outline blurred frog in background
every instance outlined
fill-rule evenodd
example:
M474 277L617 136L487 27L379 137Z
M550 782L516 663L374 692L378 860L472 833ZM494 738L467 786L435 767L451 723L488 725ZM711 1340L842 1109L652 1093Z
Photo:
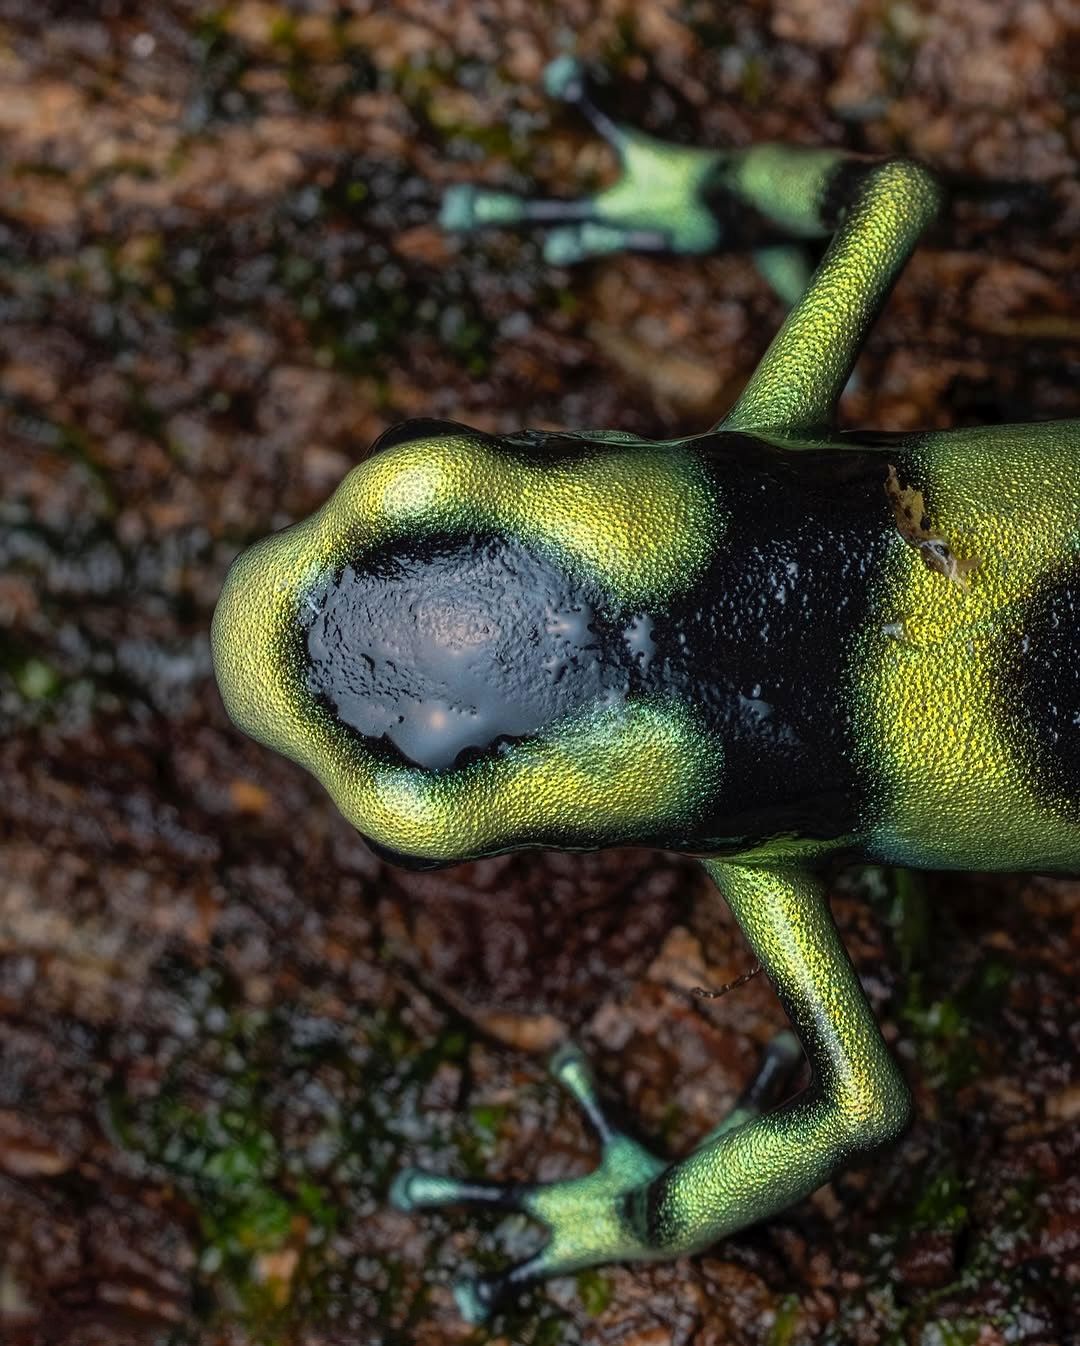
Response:
M412 1169L397 1176L390 1197L404 1211L462 1203L522 1210L548 1230L539 1253L499 1274L460 1279L454 1292L464 1317L476 1323L527 1282L604 1262L670 1258L697 1250L810 1194L851 1157L896 1138L912 1107L830 915L822 869L839 861L944 869L1075 871L1080 861L1080 421L899 434L835 431L834 410L871 324L942 197L934 175L915 161L772 144L722 151L671 146L613 122L589 101L581 66L566 58L548 68L548 91L576 104L617 151L622 175L606 191L578 200L538 200L462 185L446 195L441 220L449 231L540 223L551 262L564 263L628 249L694 253L747 245L791 311L728 415L704 433L663 442L612 431L485 433L452 422L412 421L388 431L314 516L254 545L233 563L213 619L213 656L224 703L238 727L313 771L346 817L384 855L409 867L441 866L522 847L652 846L696 856L722 893L790 1019L740 1102L690 1154L672 1162L646 1149L608 1121L584 1055L569 1043L556 1052L551 1070L584 1110L600 1141L601 1162L588 1176L547 1183L474 1182ZM780 1107L768 1106L805 1054L811 1082ZM811 275L799 240L830 239Z

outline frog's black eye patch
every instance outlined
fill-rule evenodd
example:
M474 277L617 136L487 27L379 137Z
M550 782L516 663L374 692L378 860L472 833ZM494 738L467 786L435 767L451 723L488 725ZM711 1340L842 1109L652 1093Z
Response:
M423 439L448 438L460 439L464 437L491 443L494 438L486 433L452 420L435 418L412 418L390 427L375 441L369 452L368 458L394 447Z
M533 736L561 717L595 704L625 702L637 667L619 621L604 613L604 596L594 584L574 581L557 566L508 538L473 536L400 542L345 567L312 592L300 613L306 654L308 691L328 708L337 722L367 740L391 744L402 761L432 772L450 768L468 756L496 753L499 743Z

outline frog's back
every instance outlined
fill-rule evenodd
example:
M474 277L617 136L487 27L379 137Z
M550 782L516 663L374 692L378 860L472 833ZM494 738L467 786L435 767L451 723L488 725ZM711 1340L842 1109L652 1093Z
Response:
M713 505L709 556L693 580L660 597L645 614L651 637L650 661L641 671L641 693L657 698L672 697L693 711L698 730L721 764L710 796L700 795L701 810L677 848L725 853L795 846L799 854L850 845L862 827L864 785L852 741L846 689L856 637L873 620L877 582L898 539L886 488L890 459L880 452L825 447L794 450L744 435L723 432L695 438L684 447L708 482Z
M877 623L866 625L854 654L851 678L854 738L866 781L866 849L890 861L936 867L1080 869L1080 656L1080 423L1057 422L910 435L892 441L904 460L909 481L922 492L931 525L959 558L978 561L977 567L951 581L921 561L913 545L893 553L878 583ZM887 451L887 439L869 437Z
M711 810L689 843L766 858L806 859L838 849L920 867L1080 870L1080 455L1080 424L1057 422L893 436L845 435L842 448L789 446L720 433L690 441L712 481L720 523L710 562L685 599L671 599L655 620L658 689L676 690L695 708L724 765Z

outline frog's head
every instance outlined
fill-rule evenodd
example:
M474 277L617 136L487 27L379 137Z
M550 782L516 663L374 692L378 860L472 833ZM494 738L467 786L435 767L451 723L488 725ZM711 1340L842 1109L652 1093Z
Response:
M717 767L688 707L645 686L640 671L650 603L694 579L707 559L715 510L693 459L666 446L558 436L499 439L450 423L413 421L387 434L316 514L242 552L229 571L212 623L215 670L226 708L241 729L312 770L346 816L367 838L407 863L439 865L525 844L585 848L628 841L677 844L707 794L702 779Z

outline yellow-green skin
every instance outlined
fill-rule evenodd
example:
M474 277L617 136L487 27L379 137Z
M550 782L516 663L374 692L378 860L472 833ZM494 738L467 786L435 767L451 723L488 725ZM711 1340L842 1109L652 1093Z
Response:
M778 1111L765 1112L773 1081L799 1058L793 1037L782 1034L740 1106L685 1159L667 1164L608 1125L581 1053L564 1047L551 1068L586 1110L602 1141L602 1164L588 1177L545 1185L474 1183L408 1170L390 1195L404 1209L466 1201L519 1208L546 1224L551 1236L541 1253L501 1275L458 1282L461 1311L477 1322L510 1290L530 1280L605 1261L662 1258L697 1249L808 1194L852 1154L895 1137L909 1118L909 1093L884 1044L833 924L815 862L832 854L926 867L1054 870L1080 867L1080 663L1075 622L1080 600L1080 423L1010 426L898 437L834 435L831 413L875 312L940 201L934 178L919 165L768 145L728 154L670 149L608 122L585 102L577 67L555 66L548 87L581 104L620 149L626 171L618 186L591 201L540 203L458 189L443 211L447 226L562 219L548 251L560 261L632 245L701 252L722 243L729 222L753 211L788 235L833 234L826 253L729 417L700 438L661 444L613 434L496 439L459 427L415 426L353 470L317 515L247 550L231 568L213 623L214 664L228 712L245 731L310 768L361 833L406 863L446 863L519 845L661 844L701 855L778 992L814 1072L809 1088ZM567 692L553 692L535 668L510 669L507 694L549 709L527 732L481 734L471 750L439 764L362 733L336 713L334 651L379 649L424 607L380 599L385 632L342 634L326 614L350 584L372 612L365 588L378 565L423 587L424 567L450 547L497 553L501 584L525 556L525 588L543 572L616 622L607 673L572 642ZM441 613L423 656L452 663L476 635L466 567L461 612ZM739 679L753 665L778 681L775 702L745 696ZM782 289L799 265L774 248L757 258ZM713 666L691 675L678 649L697 640L716 652ZM649 660L620 648L644 622L659 635ZM817 799L799 786L810 762L833 791ZM442 723L447 713L422 695L406 708ZM607 678L604 696L572 689L576 675ZM786 567L788 590L769 591L772 561ZM798 686L812 714L784 700L783 685ZM312 675L315 629L330 667ZM740 635L728 660L717 626ZM483 639L500 619L485 608Z

